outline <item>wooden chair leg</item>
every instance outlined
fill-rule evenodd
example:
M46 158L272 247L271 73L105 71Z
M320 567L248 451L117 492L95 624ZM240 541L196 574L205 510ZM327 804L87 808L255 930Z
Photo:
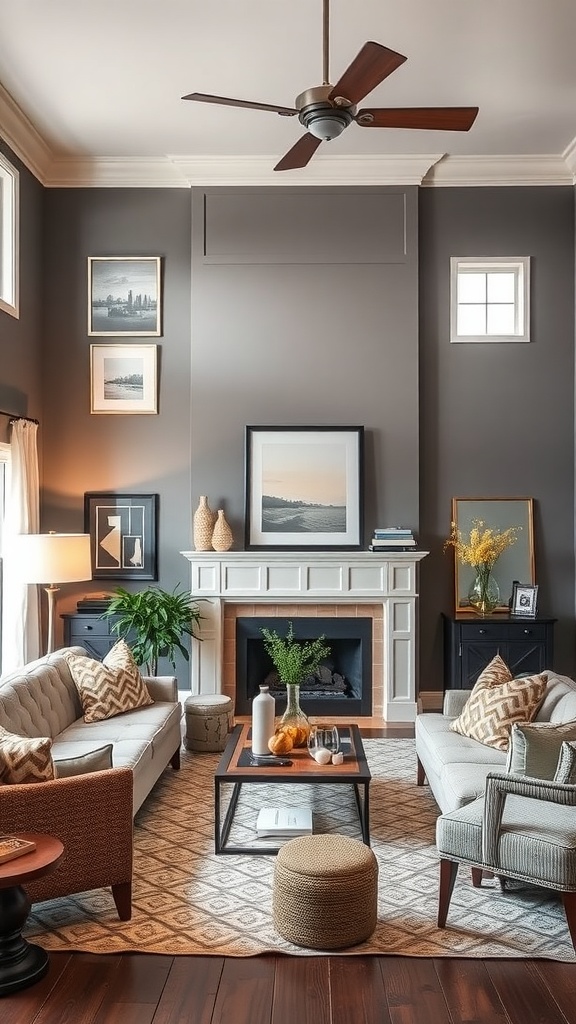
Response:
M423 786L425 782L426 777L424 769L421 763L419 758L417 757L417 786Z
M473 867L471 869L472 883L474 887L481 887L482 881L483 873L482 869Z
M576 892L563 892L562 897L565 914L571 938L575 950L576 952Z
M459 866L458 862L456 862L443 858L440 861L440 880L439 893L438 916L437 922L439 928L445 927L446 920L450 902Z
M132 884L129 882L112 885L112 893L120 920L127 921L131 919L132 913Z
M170 760L170 764L174 770L180 770L180 747L175 751L175 752Z

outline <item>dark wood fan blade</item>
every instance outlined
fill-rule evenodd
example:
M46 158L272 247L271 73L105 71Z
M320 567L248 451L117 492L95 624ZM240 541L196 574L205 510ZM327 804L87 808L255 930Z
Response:
M406 61L406 57L376 42L368 41L362 48L331 91L329 99L333 100L337 97L344 97L349 100L351 104L356 104L361 100L387 77Z
M387 128L404 128L411 129L465 131L469 130L474 122L478 113L478 107L417 107L413 108L365 108L359 111L356 116L356 122L362 127Z
M280 171L300 168L306 166L322 141L308 132L300 137L296 143L285 155L274 168L275 171Z
M231 98L200 93L195 92L181 97L183 100L187 100L239 107L271 111L282 115L289 116L296 115L298 112L296 108L291 108L269 104L247 101Z

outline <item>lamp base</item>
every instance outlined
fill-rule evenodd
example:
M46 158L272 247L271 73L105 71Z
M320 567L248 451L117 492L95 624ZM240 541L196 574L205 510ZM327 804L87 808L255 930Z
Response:
M55 596L60 588L52 584L49 586L44 588L48 596L48 616L47 639L47 644L46 655L54 652L54 635L55 603Z

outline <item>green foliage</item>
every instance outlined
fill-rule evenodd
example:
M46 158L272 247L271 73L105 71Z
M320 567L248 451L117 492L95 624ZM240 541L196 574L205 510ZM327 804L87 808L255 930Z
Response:
M312 641L295 641L292 622L290 622L287 634L285 638L279 636L276 631L265 628L261 629L265 649L272 660L282 682L290 684L299 684L308 676L314 673L323 659L330 654L331 649L325 642L324 634Z
M136 662L145 666L150 675L157 674L158 657L167 657L175 671L175 654L177 650L189 661L189 655L181 640L187 636L200 638L195 631L202 617L199 608L190 593L179 591L180 583L171 593L156 587L151 587L132 593L121 587L116 588L115 593L102 617L119 616L111 626L112 631L129 642ZM135 638L127 638L132 633Z

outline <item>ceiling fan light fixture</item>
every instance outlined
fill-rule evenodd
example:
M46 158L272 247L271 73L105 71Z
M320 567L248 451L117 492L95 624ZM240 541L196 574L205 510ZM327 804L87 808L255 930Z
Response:
M352 114L346 109L335 109L330 106L323 104L309 107L301 111L299 119L308 132L314 136L324 141L330 141L338 137L353 120Z

